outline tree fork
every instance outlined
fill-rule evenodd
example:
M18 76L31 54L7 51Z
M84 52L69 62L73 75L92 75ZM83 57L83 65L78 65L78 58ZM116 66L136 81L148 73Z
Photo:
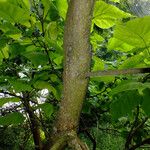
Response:
M91 21L94 4L94 0L70 0L66 19L64 38L64 49L65 53L63 78L63 96L62 100L60 104L60 109L58 113L57 120L54 129L54 136L60 135L67 132L69 133L76 132L78 128L80 114L82 107L83 102L85 98L86 93L88 84L88 78L86 78L86 73L90 71L91 55L91 49L89 37L90 37ZM77 137L71 140L67 139L75 150L75 145L71 144L71 143L78 143L80 145L81 149L87 149L85 145L78 141L80 141Z

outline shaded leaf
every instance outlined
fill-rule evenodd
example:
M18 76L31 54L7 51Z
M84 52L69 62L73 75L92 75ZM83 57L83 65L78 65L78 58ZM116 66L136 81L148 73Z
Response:
M150 83L148 84L149 83L145 83L130 81L123 81L125 82L121 82L117 87L113 88L110 94L113 95L117 94L121 92L132 90L140 90L140 91L146 88L150 88Z
M138 91L134 90L130 91L123 92L118 95L114 97L114 100L112 104L111 105L111 110L112 118L115 120L119 118L125 116L123 117L128 116L129 118L132 114L132 110L141 103L142 99L142 96L139 95Z
M0 107L6 103L11 102L19 102L21 100L18 98L13 97L9 97L7 98L0 98Z
M150 89L146 89L143 91L143 95L141 96L143 96L143 100L142 107L145 112L149 117L150 115Z
M41 52L38 52L34 51L32 52L27 52L23 54L23 55L31 61L33 65L37 66L38 67L39 65L43 65L42 66L47 64L48 63L48 59L47 55Z
M16 125L20 124L24 122L25 118L21 113L17 112L12 112L14 113L7 114L7 115L2 117L1 115L0 120L0 125Z
M49 83L45 81L39 81L41 80L38 81L34 83L34 87L41 90L43 89L47 89L51 92L52 92L55 97L58 98L58 94L56 89Z
M44 104L40 104L39 103L38 108L41 108L44 113L46 117L50 117L52 114L54 110L53 109L53 105L52 105L48 103L42 103Z
M22 80L10 79L9 80L9 81L13 88L16 92L30 91L32 90L32 89L31 85L29 83Z

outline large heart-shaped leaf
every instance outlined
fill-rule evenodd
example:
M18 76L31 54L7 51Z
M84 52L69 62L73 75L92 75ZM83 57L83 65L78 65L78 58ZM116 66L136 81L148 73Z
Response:
M119 118L120 117L126 116L130 117L132 114L132 110L141 103L142 99L142 95L141 97L139 93L137 92L139 91L134 90L130 91L123 92L113 98L113 101L111 105L111 110L112 118L115 120Z
M138 48L146 47L146 49L149 45L150 47L150 16L146 16L143 18L139 18L132 20L131 20L126 23L122 23L117 25L114 32L114 37L126 43L135 47L140 47Z
M99 27L103 29L109 28L113 26L117 20L119 20L123 18L127 18L132 16L131 15L122 11L118 8L112 5L108 4L103 1L97 1L95 4L94 12L93 17L93 23L94 23Z
M112 90L110 94L113 95L115 95L121 92L123 92L131 90L137 90L141 91L147 88L150 88L150 83L144 83L132 81L123 81L123 82L118 85L118 86L113 89Z

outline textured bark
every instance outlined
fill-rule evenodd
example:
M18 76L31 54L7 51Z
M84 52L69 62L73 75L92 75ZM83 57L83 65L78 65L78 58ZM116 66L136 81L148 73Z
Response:
M91 19L92 11L94 3L94 0L71 0L69 4L69 7L67 15L65 28L64 39L65 60L64 65L63 82L64 86L63 93L63 98L61 104L56 127L57 132L73 130L75 130L78 126L79 119L80 113L82 106L83 100L84 100L87 88L88 80L86 77L86 73L89 72L90 68L91 56L91 49L89 40L91 23Z
M63 97L61 102L57 120L54 130L54 134L57 135L67 135L68 139L65 140L73 139L69 141L71 146L72 144L73 149L77 149L79 150L79 146L82 149L87 149L85 145L78 141L81 141L77 138L76 131L78 127L79 119L83 101L84 100L87 89L88 82L88 78L86 78L86 73L90 71L91 54L91 50L90 41L89 42L91 24L92 12L94 4L94 0L72 0L69 2L69 6L66 20L64 38L64 42L65 58L64 62L63 83ZM73 147L73 143L75 144ZM74 143L78 143L78 145L76 144ZM75 147L77 146L78 148Z

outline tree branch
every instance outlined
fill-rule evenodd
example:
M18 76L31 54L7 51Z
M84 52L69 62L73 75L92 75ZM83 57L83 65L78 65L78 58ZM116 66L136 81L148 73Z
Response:
M133 129L137 126L138 122L139 114L139 109L140 109L138 105L137 107L136 114L133 124L129 133L126 139L125 148L128 149L129 149L129 147L131 143L131 142L136 130Z
M86 75L86 77L92 77L101 76L118 75L133 74L137 74L150 73L150 68L133 68L129 69L117 70L106 70L100 71L88 72Z
M132 140L136 132L141 128L142 128L145 123L148 119L148 117L146 117L138 126L134 127L135 128L131 130L133 131L130 132L128 139L127 137L127 143L126 141L125 148L128 150L129 148L130 143L131 145L131 140Z
M10 96L16 97L22 99L24 97L19 96L14 93L12 93L2 90L0 90L0 93L6 94Z

